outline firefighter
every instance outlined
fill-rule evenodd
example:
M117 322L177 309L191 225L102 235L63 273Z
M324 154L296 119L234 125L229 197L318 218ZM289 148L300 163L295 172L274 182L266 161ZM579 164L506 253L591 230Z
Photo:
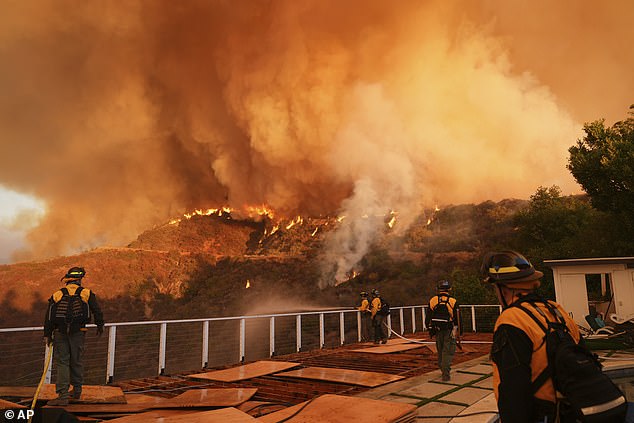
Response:
M450 281L446 280L442 280L437 283L437 295L431 298L428 303L429 311L426 316L426 326L429 328L431 336L436 338L436 343L438 359L438 366L441 371L443 381L450 381L451 364L456 350L456 341L459 329L459 305L457 301L450 293L452 287Z
M554 422L557 416L556 395L552 379L544 371L547 367L548 361L543 332L537 321L544 325L549 314L544 300L535 291L539 286L543 273L534 269L533 265L522 255L513 251L487 253L483 261L482 270L485 282L493 286L503 310L495 324L491 356L493 364L493 385L502 422L522 423L527 422ZM548 301L549 305L559 310L575 342L580 343L580 334L577 326L562 307L553 301ZM559 421L568 421L559 410ZM524 307L534 316L535 320L519 307Z
M361 341L366 342L370 341L370 328L372 324L372 314L370 308L370 303L368 297L368 293L364 291L360 293L361 301L360 306L356 308L361 314Z
M104 325L103 316L95 295L90 289L81 286L82 280L86 273L83 267L71 267L61 280L67 285L54 293L50 298L44 324L44 339L47 345L53 344L53 353L57 369L56 390L58 397L48 402L48 405L58 405L63 406L69 404L69 398L80 399L82 391L83 379L83 355L86 329L86 324L90 322L92 315L97 326L97 335L102 336ZM72 383L73 390L69 392L69 387Z
M386 329L384 323L386 316L385 314L381 312L382 306L382 300L379 292L376 288L371 291L372 296L371 305L371 318L372 324L374 331L374 343L377 344L381 343L386 344L387 342L387 336Z

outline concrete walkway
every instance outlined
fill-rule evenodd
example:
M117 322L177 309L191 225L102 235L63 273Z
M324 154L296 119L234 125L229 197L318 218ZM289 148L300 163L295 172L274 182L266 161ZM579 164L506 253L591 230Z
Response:
M455 365L451 373L451 380L447 382L442 382L440 370L433 371L423 375L392 383L361 393L359 397L402 402L416 405L418 416L427 418L418 418L416 422L426 422L443 423L448 422L459 423L463 422L484 423L491 423L499 421L496 403L492 387L492 367L486 356ZM468 416L459 417L468 413ZM485 412L481 414L471 414Z

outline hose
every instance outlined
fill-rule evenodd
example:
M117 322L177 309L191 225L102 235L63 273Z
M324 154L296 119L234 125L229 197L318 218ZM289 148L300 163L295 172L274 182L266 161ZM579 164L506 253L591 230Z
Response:
M45 364L43 372L39 383L34 396L31 406L31 411L34 411L35 405L40 392L41 388L46 377L47 372L51 362L53 349L52 344L48 349L48 353L45 360ZM34 413L31 413L28 419L28 423L31 423Z
M396 336L404 340L407 340L408 342L429 345L435 345L435 341L420 341L407 338L406 338L402 336L396 332L384 322L383 323L388 330ZM466 344L492 344L492 341L461 341L461 343Z

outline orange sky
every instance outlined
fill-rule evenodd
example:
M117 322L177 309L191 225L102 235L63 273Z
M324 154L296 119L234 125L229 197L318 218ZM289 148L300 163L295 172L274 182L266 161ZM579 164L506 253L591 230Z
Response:
M0 17L0 91L0 186L37 197L46 204L46 214L28 235L29 249L16 256L21 259L39 258L107 244L123 245L147 228L195 208L267 204L285 214L357 214L398 210L402 228L425 204L473 202L510 197L528 198L539 185L560 185L566 194L580 190L565 168L568 147L580 136L583 122L605 117L611 123L625 116L634 90L632 56L634 5L631 1L499 1L323 1L119 1L87 2L47 0L29 2L9 0Z

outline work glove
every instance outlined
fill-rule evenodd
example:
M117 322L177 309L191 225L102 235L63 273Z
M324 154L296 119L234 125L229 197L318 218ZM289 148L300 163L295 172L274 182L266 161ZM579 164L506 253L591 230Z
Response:
M104 330L104 326L102 324L101 326L97 326L97 336L100 337L102 336Z
M45 336L44 338L43 336L43 339L46 345L49 346L52 344L52 338L50 337Z

